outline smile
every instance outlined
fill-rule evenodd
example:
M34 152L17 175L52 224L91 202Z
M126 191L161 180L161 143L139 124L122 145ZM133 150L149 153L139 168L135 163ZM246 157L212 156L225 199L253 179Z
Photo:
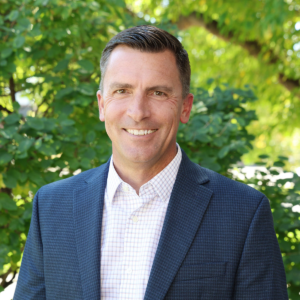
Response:
M147 135L156 131L158 130L156 129L148 130L144 130L128 129L123 129L126 131L131 134L136 135Z

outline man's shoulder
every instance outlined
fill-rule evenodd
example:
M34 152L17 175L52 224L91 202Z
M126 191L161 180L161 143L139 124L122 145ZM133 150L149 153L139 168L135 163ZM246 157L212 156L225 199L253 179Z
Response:
M214 192L214 194L222 196L223 198L226 197L233 199L238 198L240 199L243 198L245 202L248 198L251 201L260 201L265 195L259 191L252 187L248 185L238 181L229 178L209 169L207 169L198 165L208 178L208 182L204 185L210 189Z
M72 191L77 190L86 186L86 182L96 177L99 177L104 171L105 173L105 167L107 166L107 162L98 167L91 169L85 171L73 176L53 182L46 185L45 185L39 189L39 194L43 196L49 194L53 194L51 195L58 193L63 194L67 192L70 193L70 191Z

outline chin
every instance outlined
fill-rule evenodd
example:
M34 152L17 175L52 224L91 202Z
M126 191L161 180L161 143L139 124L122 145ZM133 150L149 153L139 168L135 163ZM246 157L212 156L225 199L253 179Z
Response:
M133 162L136 163L146 163L152 160L153 158L157 156L157 153L156 153L149 151L136 151L136 148L135 151L130 151L130 152L125 154L125 156L128 160Z

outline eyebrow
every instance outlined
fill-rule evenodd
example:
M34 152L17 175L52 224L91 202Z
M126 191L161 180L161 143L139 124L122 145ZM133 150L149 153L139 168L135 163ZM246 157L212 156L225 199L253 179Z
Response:
M146 90L147 92L155 90L160 90L164 91L168 93L172 93L173 92L173 88L165 85L155 85L157 86L148 87ZM134 86L130 84L126 83L114 82L110 84L109 88L112 89L119 89L130 88L134 88Z
M109 89L119 89L128 88L132 88L134 87L130 84L124 83L114 82L110 84Z
M165 85L156 85L158 86L153 86L146 89L148 91L161 90L168 93L172 93L173 92L173 88Z

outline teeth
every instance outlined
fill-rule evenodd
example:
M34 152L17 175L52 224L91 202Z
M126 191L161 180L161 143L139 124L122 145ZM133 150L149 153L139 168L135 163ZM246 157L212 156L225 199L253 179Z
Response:
M139 130L127 129L125 130L131 134L136 135L146 135L156 131L157 130Z

